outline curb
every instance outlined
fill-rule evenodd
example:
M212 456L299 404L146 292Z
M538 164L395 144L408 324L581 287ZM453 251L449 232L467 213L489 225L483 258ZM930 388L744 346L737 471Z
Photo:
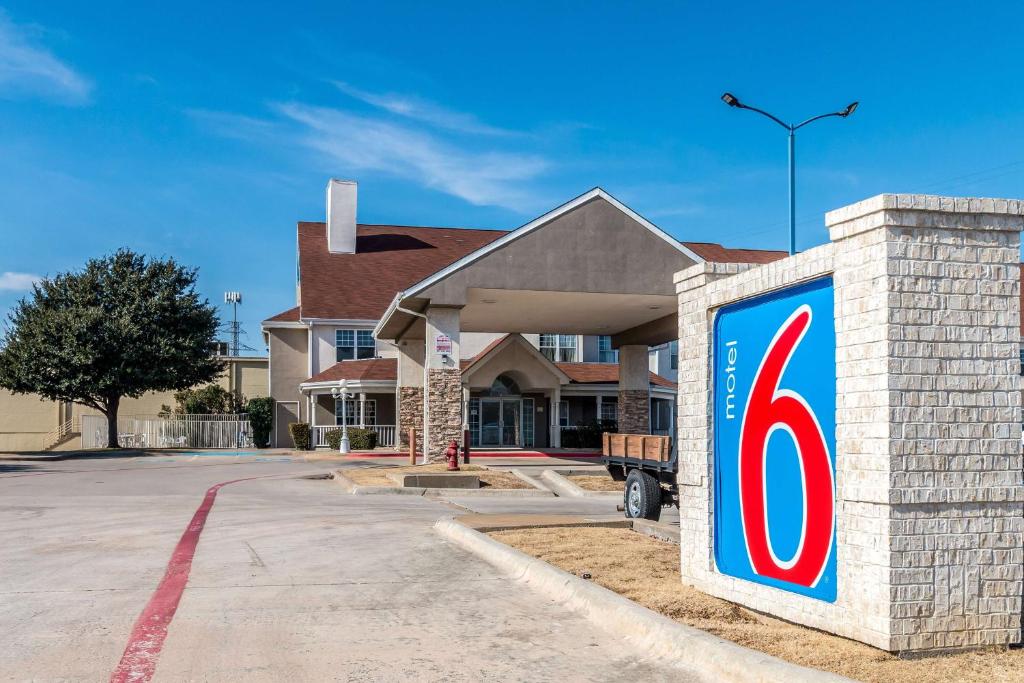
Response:
M404 487L370 486L358 485L340 471L334 471L331 476L348 493L354 495L408 495L434 498L441 497L447 498L456 497L510 497L514 498L529 497L554 497L554 492L537 488L531 489L468 489L446 488Z
M485 560L513 578L524 582L548 598L561 603L586 617L601 629L630 641L649 656L693 672L712 681L724 681L772 683L829 683L850 682L845 677L789 663L775 657L746 648L708 633L673 621L596 584L576 577L543 561L525 554L460 524L451 518L443 518L434 525L435 531L447 540Z
M512 474L535 489L539 490L551 495L557 495L557 493L553 491L535 478L528 475L521 470L517 469L511 469L510 472ZM493 470L495 468L488 468Z
M621 499L623 494L616 492L609 492L589 491L579 486L555 470L544 470L539 476L545 483L561 497L582 497L604 499Z

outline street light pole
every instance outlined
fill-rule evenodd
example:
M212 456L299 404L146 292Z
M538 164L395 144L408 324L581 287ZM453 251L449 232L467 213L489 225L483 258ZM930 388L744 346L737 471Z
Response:
M350 444L347 426L347 411L346 400L351 396L347 391L347 380L342 380L337 388L331 388L331 394L337 402L339 398L342 402L342 433L339 445L339 453L347 455L350 451Z
M796 254L796 245L795 210L796 204L795 181L795 132L802 127L820 119L831 117L837 117L846 118L857 109L859 102L854 101L842 110L812 117L798 124L787 124L775 116L763 110L742 103L733 95L727 92L722 95L721 100L731 107L750 110L767 117L787 130L788 134L789 232L789 251L790 255Z

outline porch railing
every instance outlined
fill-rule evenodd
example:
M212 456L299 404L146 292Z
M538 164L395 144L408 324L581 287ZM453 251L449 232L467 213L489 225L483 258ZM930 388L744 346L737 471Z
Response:
M374 430L377 434L377 446L390 448L396 445L396 425L368 425L364 428ZM329 446L326 439L326 433L332 430L342 429L337 425L312 425L314 448L325 448ZM357 428L359 426L349 425L349 429Z

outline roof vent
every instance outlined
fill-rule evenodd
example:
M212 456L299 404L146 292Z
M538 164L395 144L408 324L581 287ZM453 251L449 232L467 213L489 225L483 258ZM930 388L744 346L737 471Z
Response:
M327 188L327 234L328 250L332 253L345 253L352 254L356 252L356 220L357 198L357 183L353 181L330 179Z

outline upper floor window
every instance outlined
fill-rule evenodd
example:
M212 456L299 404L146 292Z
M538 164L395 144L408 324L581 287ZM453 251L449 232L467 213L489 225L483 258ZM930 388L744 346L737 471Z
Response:
M553 362L575 362L577 350L577 337L573 335L540 334L539 348L542 354Z
M612 349L611 338L609 335L602 335L598 337L599 362L604 363L618 363L618 350Z
M678 362L679 350L678 341L672 341L670 344L670 369L674 371L678 369Z
M336 361L359 359L366 359L375 357L375 344L371 330L337 329L336 334Z

